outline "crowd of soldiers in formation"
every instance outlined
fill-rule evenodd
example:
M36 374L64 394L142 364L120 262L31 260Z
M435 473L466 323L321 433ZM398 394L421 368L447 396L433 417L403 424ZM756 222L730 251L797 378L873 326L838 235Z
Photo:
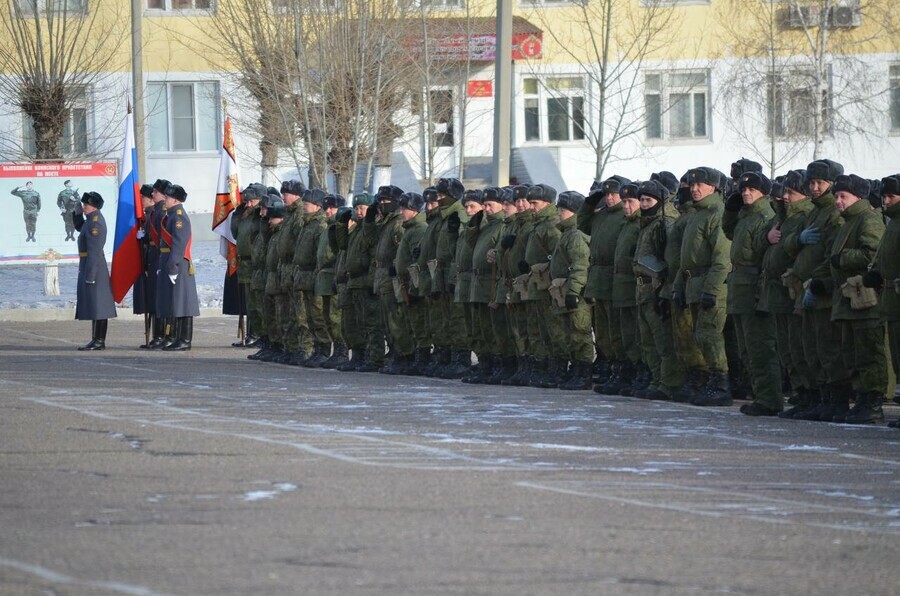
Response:
M249 322L250 344L261 348L249 359L315 368L459 379L467 383L581 390L706 406L728 406L743 398L743 414L848 423L882 422L890 359L896 372L900 353L900 174L873 181L844 173L841 164L823 158L770 181L758 163L743 158L732 165L730 177L711 167L692 168L680 178L663 170L638 183L617 175L594 183L587 196L541 184L466 190L459 180L445 177L421 194L390 186L354 196L349 207L342 197L289 180L279 190L251 183L231 221L240 263L236 275Z

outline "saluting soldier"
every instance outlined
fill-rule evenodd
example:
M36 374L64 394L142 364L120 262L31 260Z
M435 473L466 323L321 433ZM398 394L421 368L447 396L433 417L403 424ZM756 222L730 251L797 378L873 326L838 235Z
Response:
M192 239L191 222L183 205L188 195L181 186L176 184L169 184L165 191L167 212L161 226L160 241L160 273L157 280L157 315L175 319L175 337L173 343L163 348L167 351L185 351L191 349L193 326L193 317L199 316L199 303L197 294L195 273L191 252Z
M34 190L33 183L29 180L24 187L17 187L11 191L11 194L18 197L22 200L23 208L23 215L26 231L26 241L36 242L35 236L36 226L36 221L41 208L41 203L40 194Z
M87 344L78 348L79 351L104 350L109 319L117 316L110 283L110 277L104 250L107 234L106 222L101 212L104 202L102 197L96 192L86 192L81 198L82 206L80 210L76 207L76 213L83 211L83 222L79 216L74 223L79 231L77 242L79 253L79 265L77 285L76 320L92 320L92 340Z
M64 220L66 235L65 241L71 240L75 241L75 228L73 220L74 213L80 201L80 197L77 189L72 190L72 184L71 180L64 180L64 190L60 191L57 197L57 205Z

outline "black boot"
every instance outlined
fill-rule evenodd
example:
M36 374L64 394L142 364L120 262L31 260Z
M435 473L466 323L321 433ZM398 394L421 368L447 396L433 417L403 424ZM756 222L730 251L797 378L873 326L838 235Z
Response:
M618 369L608 383L604 384L602 393L609 395L622 395L622 391L626 388L630 387L634 380L637 372L634 364L630 360L619 363Z
M882 404L885 398L884 394L877 391L865 392L860 394L854 407L840 420L835 419L834 422L841 422L849 424L871 424L884 421L884 416Z
M360 365L365 361L366 356L366 352L365 348L351 349L350 357L346 363L337 367L337 370L343 372L355 372Z
M503 380L511 377L516 371L516 356L507 356L499 357L495 357L495 365L489 377L486 377L485 384L496 385L501 385Z
M811 393L811 401L808 407L796 413L792 417L793 420L819 421L821 415L826 409L830 399L831 387L826 384L817 391Z
M424 371L429 365L431 361L431 350L427 347L415 349L413 360L407 367L406 375L413 376L422 376Z
M548 358L535 358L532 365L529 377L526 384L527 386L536 387L540 387L544 377L547 373L550 362Z
M511 377L503 380L500 384L507 386L523 386L527 385L531 375L531 371L534 360L532 356L528 355L523 355L518 358L518 365L516 370Z
M599 382L594 385L593 390L596 393L606 395L611 395L607 390L608 387L618 383L621 369L622 369L623 363L619 361L610 362L610 369L609 374L604 382Z
M567 367L568 361L557 358L549 358L548 365L546 371L539 379L536 386L543 389L557 388L564 370Z
M611 362L598 355L593 364L592 369L592 379L594 383L603 384L608 380L611 374Z
M320 368L328 359L330 355L331 344L319 343L314 345L314 349L312 354L308 359L303 362L302 366L309 368Z
M848 384L839 384L831 386L827 394L828 398L825 400L824 407L819 414L819 421L840 423L844 422L850 411L850 399L852 392L852 387Z
M630 385L623 387L618 394L625 396L634 396L648 389L649 387L652 375L648 366L641 362L637 367L634 379Z
M443 347L435 347L431 357L431 362L423 372L424 376L433 378L438 376L442 369L444 367L450 363L450 352L449 348Z
M177 336L174 342L168 346L163 348L164 351L190 351L192 341L193 317L181 317L177 319Z
M701 369L694 368L687 371L685 382L681 388L673 394L673 401L681 403L689 403L694 399L698 399L702 396L709 377L708 372Z
M703 394L690 402L692 405L707 407L732 406L733 400L730 389L730 385L727 373L717 372L710 372L709 379Z
M157 320L155 315L151 313L149 317L150 338L148 342L139 346L140 349L151 349L154 342L158 341L157 324Z
M461 379L463 383L474 384L484 384L491 374L497 357L489 354L486 354L478 357L478 363Z
M250 360L259 360L261 355L269 350L269 343L267 338L261 337L259 341L258 350L256 353L248 355L247 358Z
M393 375L407 375L414 362L414 354L402 355L396 352L392 362L382 367L378 372L382 374Z
M306 361L310 358L310 354L301 348L294 352L286 352L275 361L278 363L287 364L293 366L304 366Z
M348 352L346 344L338 342L333 344L332 355L322 364L321 368L326 369L335 369L348 361Z
M157 345L152 347L152 349L163 349L174 343L178 334L177 329L177 319L169 317L162 321L161 340Z
M813 391L799 386L796 390L796 400L792 407L779 413L777 417L785 419L791 419L800 412L810 408L818 402L819 396L817 391Z
M471 363L471 352L468 350L458 350L451 353L452 357L450 363L441 370L438 376L444 379L461 379L467 373Z
M559 390L590 390L592 387L592 364L589 362L576 362L572 365L571 376L569 380L559 385Z
M92 321L92 340L87 344L76 349L79 351L97 351L105 349L105 343L108 321L107 319Z

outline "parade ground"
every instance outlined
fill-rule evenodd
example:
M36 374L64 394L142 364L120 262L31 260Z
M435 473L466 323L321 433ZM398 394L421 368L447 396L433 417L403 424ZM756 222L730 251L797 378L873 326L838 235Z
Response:
M140 320L111 320L106 352L76 352L90 337L90 323L71 321L0 321L0 595L213 594L343 595L898 594L900 568L900 432L882 425L861 427L743 416L737 408L705 408L577 392L462 384L458 381L312 370L246 360L249 351L228 347L235 338L235 318L203 317L196 319L193 350L184 354L137 350L144 334ZM896 419L900 408L891 402L885 415Z

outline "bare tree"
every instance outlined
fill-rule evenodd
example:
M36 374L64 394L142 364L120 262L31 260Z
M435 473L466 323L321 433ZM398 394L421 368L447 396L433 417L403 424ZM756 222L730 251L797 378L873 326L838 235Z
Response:
M641 94L645 66L679 45L686 46L688 41L679 41L677 36L681 23L681 14L671 1L663 0L592 0L577 3L567 27L549 26L543 11L535 11L533 16L545 25L544 32L562 55L568 57L590 84L590 93L585 96L583 110L570 109L568 116L576 130L591 146L595 155L595 178L602 179L608 164L633 156L622 153L626 141L645 131L647 120ZM538 63L533 61L528 64L534 73L538 71ZM629 148L640 150L642 143L628 143ZM547 89L548 94L553 95L554 89Z
M852 0L790 0L779 3L756 0L752 2L729 0L719 6L718 20L723 23L727 38L724 42L734 57L723 82L729 90L720 106L726 114L725 121L746 147L757 157L767 162L773 174L804 152L810 152L814 160L822 157L823 146L829 139L880 131L883 98L890 88L871 68L869 54L897 50L894 4L889 0L873 0L863 3Z
M61 160L67 152L62 142L67 123L74 108L86 101L85 96L90 90L104 88L108 79L123 66L124 53L119 51L128 39L108 32L126 30L128 21L127 4L116 0L91 0L90 5L84 0L13 0L0 3L0 73L0 100L27 116L33 128L34 155L21 146L21 156L45 160Z

